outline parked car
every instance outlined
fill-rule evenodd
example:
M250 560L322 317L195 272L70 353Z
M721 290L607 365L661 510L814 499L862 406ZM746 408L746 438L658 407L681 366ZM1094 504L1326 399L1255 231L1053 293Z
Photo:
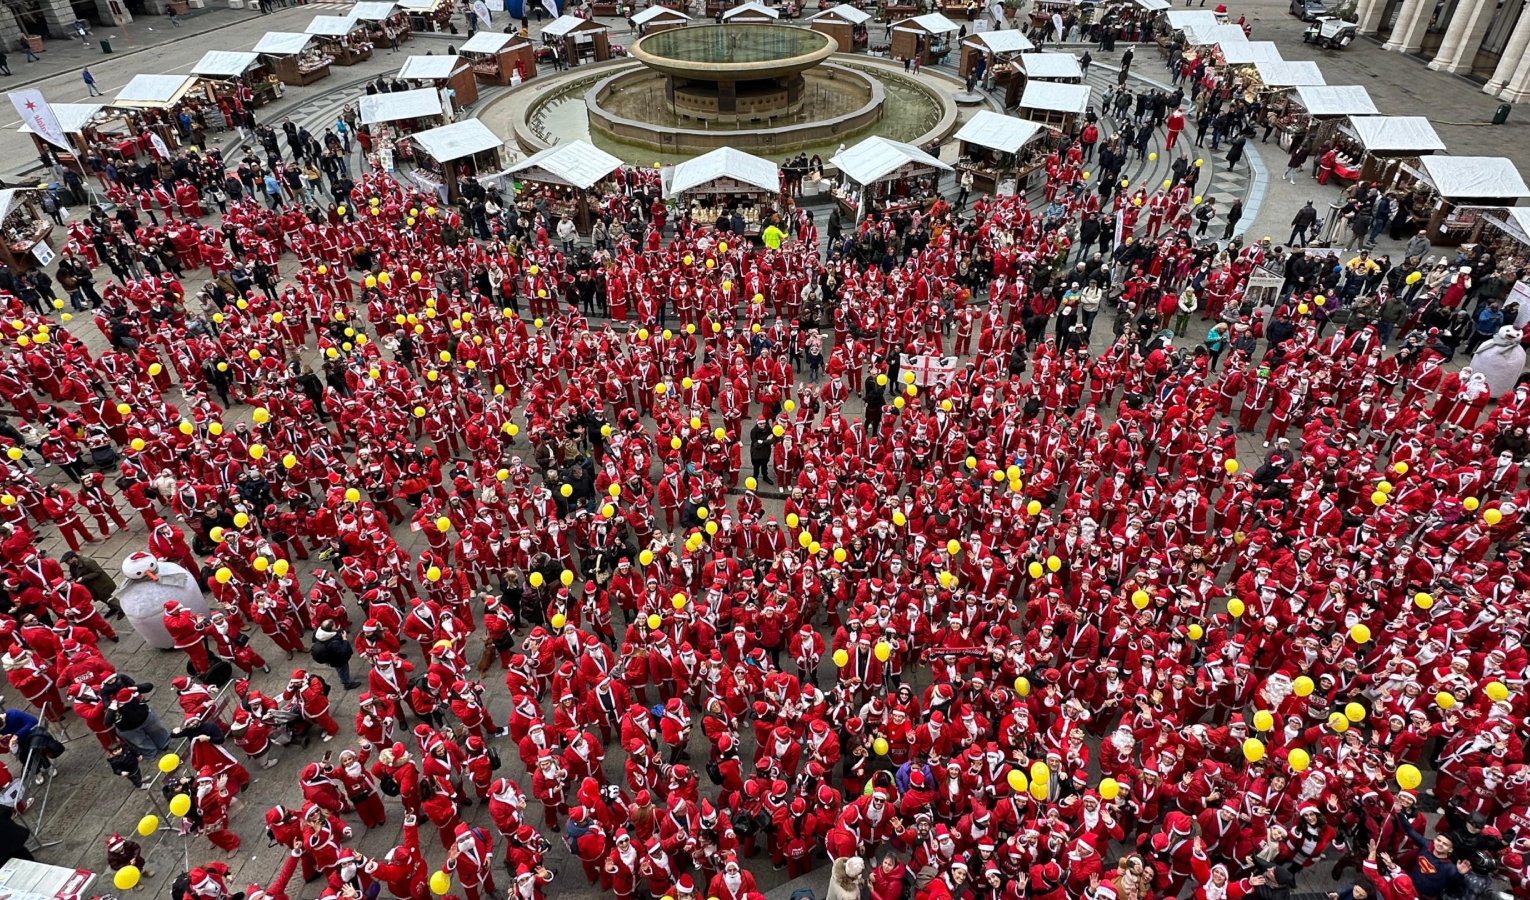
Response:
M1290 0L1289 12L1303 21L1311 21L1318 16L1325 15L1328 11L1327 5L1324 0Z

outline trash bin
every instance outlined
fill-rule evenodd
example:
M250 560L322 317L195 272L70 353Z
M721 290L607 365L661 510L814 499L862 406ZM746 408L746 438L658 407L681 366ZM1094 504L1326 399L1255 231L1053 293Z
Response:
M111 54L113 51L112 45L109 39L104 38L99 41L102 52L106 54Z
M1501 103L1498 107L1491 121L1492 125L1500 125L1505 123L1511 110L1511 104L1507 103Z

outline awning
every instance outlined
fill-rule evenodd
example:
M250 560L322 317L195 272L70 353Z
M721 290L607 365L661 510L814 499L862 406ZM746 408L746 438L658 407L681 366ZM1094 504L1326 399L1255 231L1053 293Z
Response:
M1419 116L1354 116L1345 130L1353 134L1368 151L1380 153L1423 152L1445 151L1446 146L1426 117Z
M519 35L493 31L479 30L462 45L459 52L464 53L473 53L492 54L497 53L513 42L520 39Z
M1379 112L1364 87L1356 85L1305 85L1292 88L1303 107L1309 115L1318 116L1374 115Z
M507 171L513 174L520 174L528 180L566 185L586 190L623 166L621 160L583 140L576 140L552 146L510 167Z
M979 45L998 56L1021 53L1033 50L1035 45L1019 29L1007 29L1009 30L981 32L967 36L962 43Z
M253 49L257 53L275 56L292 56L300 54L314 39L314 35L303 33L279 32L269 32L263 36Z
M1016 153L1046 128L1041 124L987 110L980 110L955 135L956 140L1008 153Z
M751 19L765 18L774 21L780 17L779 11L766 6L761 3L753 0L722 12L722 18L724 22L740 17Z
M1220 22L1216 13L1209 10L1196 9L1198 10L1170 10L1166 14L1170 28L1176 31L1209 30L1217 26Z
M1015 59L1028 78L1044 81L1074 79L1082 81L1084 74L1076 57L1070 53L1021 53Z
M1172 4L1166 0L1134 0L1135 5L1148 12L1155 12L1170 9Z
M1510 159L1499 157L1426 156L1419 159L1419 167L1424 178L1442 197L1449 199L1514 199L1530 197L1530 189Z
M63 131L67 134L78 134L89 124L96 114L107 106L103 103L54 103L51 107ZM18 133L33 133L31 128L24 124L18 129Z
M1503 210L1504 215L1485 215L1486 219L1503 230L1510 236L1522 244L1530 246L1530 208L1511 207Z
M411 138L434 159L443 163L462 158L469 157L481 152L503 146L504 140L492 132L481 120L474 118L412 134Z
M563 37L577 30L584 30L605 29L606 27L591 20L569 15L563 15L542 28L540 34L546 37Z
M830 162L852 181L863 186L873 184L908 168L932 168L950 171L950 166L913 145L884 138L878 136L869 138L831 157Z
M644 25L656 19L663 18L673 18L684 21L690 21L691 17L683 12L661 5L655 5L638 12L630 18L635 26Z
M213 50L204 54L200 61L192 67L190 74L207 77L237 77L259 61L259 53L252 51L225 51Z
M720 179L730 179L773 194L780 190L779 171L775 163L729 147L722 147L701 156L678 164L672 170L666 195L671 196L687 192Z
M870 21L873 17L868 13L848 3L840 3L832 7L819 11L806 19L810 22L822 18L837 18L853 25L860 25Z
M1312 85L1325 85L1326 81L1317 63L1310 61L1255 62L1255 67L1260 79L1266 86L1277 88Z
M1223 42L1220 46L1224 60L1229 65L1250 65L1260 63L1269 63L1283 61L1276 43L1268 41L1244 41Z
M1186 38L1189 44L1204 46L1216 45L1220 46L1233 43L1247 42L1247 37L1241 26L1229 24L1218 24L1211 27L1199 25L1186 29Z
M1028 80L1019 103L1020 109L1034 109L1057 112L1083 114L1087 109L1091 94L1089 85L1078 85L1032 80Z
M168 108L181 99L194 87L196 79L189 75L140 74L135 76L127 85L120 90L110 105L118 107L147 108Z
M901 20L889 27L893 30L909 26L934 34L942 34L959 31L961 27L940 13L930 13Z
M29 195L39 192L37 188L12 188L0 190L0 223L2 223L12 210Z
M397 4L391 0L364 0L355 4L351 11L350 16L358 21L373 22L382 22L391 16L397 8Z
M323 15L315 17L305 30L308 34L320 37L343 37L355 30L358 24L357 20L349 16L334 16Z
M400 8L406 11L416 13L427 13L435 10L448 1L446 0L398 0L398 4Z
M358 104L361 124L371 125L442 114L441 99L436 88L428 87L405 91L362 96Z
M451 78L452 73L465 62L456 56L421 55L408 57L396 77L402 79L425 80L434 80Z

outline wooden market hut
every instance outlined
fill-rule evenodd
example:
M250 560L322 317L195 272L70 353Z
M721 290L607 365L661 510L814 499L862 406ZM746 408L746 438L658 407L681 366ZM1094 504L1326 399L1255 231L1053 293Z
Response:
M1033 79L1027 81L1019 101L1018 110L1021 117L1050 127L1065 135L1073 135L1090 103L1091 89L1088 85L1060 83Z
M1359 161L1360 180L1379 183L1384 191L1395 181L1404 164L1416 165L1419 159L1447 150L1445 144L1427 118L1422 116L1353 116L1340 126L1339 139L1351 146Z
M1004 70L1004 64L1013 60L1017 55L1034 49L1034 45L1020 29L1008 29L1000 31L987 31L971 34L960 41L959 71L963 77L969 74L981 59L988 59L988 70L998 77Z
M691 21L691 17L684 12L664 5L654 5L638 12L630 18L636 34L640 36L687 26Z
M290 86L305 86L329 76L333 58L315 45L315 36L304 33L280 32L268 32L255 44L254 51L262 56L283 84Z
M500 153L505 142L478 119L474 118L415 133L410 138L420 151L414 155L415 167L408 175L417 185L436 194L442 203L454 203L458 198L458 183L461 178L499 172L502 164Z
M839 52L857 52L867 49L869 45L869 33L867 25L872 18L870 14L850 4L840 3L815 13L807 19L810 28L833 38L838 45Z
M568 65L573 66L585 62L602 62L611 58L610 37L610 27L594 20L568 15L563 15L544 26L541 32L543 42L549 45L561 43L565 51L565 56Z
M697 221L711 222L724 211L736 211L744 220L746 234L760 234L780 210L781 186L779 169L775 163L730 147L723 147L683 162L666 171L665 197L679 197L685 205L698 205Z
M543 200L556 218L568 213L582 233L588 233L593 225L596 208L591 197L592 190L623 166L621 160L583 140L574 140L549 147L511 166L506 172L518 181L517 203Z
M408 15L402 11L394 0L362 0L351 7L350 16L358 21L367 25L369 38L376 45L386 44L387 40L385 29L391 29L400 44L407 42L413 38Z
M858 222L869 213L873 205L884 211L915 208L925 212L937 197L939 176L942 171L950 171L952 167L913 145L874 136L834 155L828 162L838 169L840 178L833 188L833 196L845 212Z
M334 65L352 66L371 58L373 46L369 38L367 25L349 16L335 16L321 15L315 17L305 31L317 40L321 50L332 59Z
M1269 41L1232 40L1220 42L1217 51L1222 63L1228 66L1251 66L1260 63L1275 63L1283 61L1276 43Z
M775 24L779 19L781 14L779 10L764 5L756 0L751 0L722 12L722 22L726 24Z
M166 150L181 144L182 136L175 119L181 105L192 98L198 81L192 75L141 74L135 76L107 103L111 109L124 113L130 119L139 119L164 142ZM130 158L142 147L133 141L133 151L123 154ZM127 130L129 134L135 133L136 129L130 120Z
M523 35L481 30L465 42L459 50L460 55L469 60L476 77L486 84L509 85L519 83L536 77L537 67L534 46Z
M225 51L215 50L206 52L190 71L199 79L199 85L206 93L208 99L216 103L219 98L238 94L241 86L247 89L254 105L258 108L275 100L277 96L276 84L277 77L269 65L262 60L261 55L253 51Z
M1511 160L1501 157L1431 155L1420 158L1417 165L1402 164L1403 175L1397 179L1397 187L1412 188L1415 192L1413 208L1431 210L1429 220L1422 226L1436 245L1456 245L1476 240L1481 231L1485 212L1516 207L1520 201L1530 196L1530 189Z
M406 18L411 31L420 33L447 32L451 30L450 26L453 9L452 0L398 0L398 4Z
M1035 152L1046 144L1047 128L1041 124L987 110L979 110L955 135L959 149L959 159L955 167L958 173L971 172L973 176L973 188L981 192L1025 195L1033 172L1044 165L1044 152ZM1000 192L999 185L1008 182L1012 186Z
M1280 61L1256 62L1254 68L1260 82L1266 89L1281 90L1297 86L1326 85L1326 79L1317 63L1310 61Z
M47 264L55 256L47 241L55 225L43 211L40 204L42 190L35 188L11 188L0 190L0 261L16 273Z
M412 90L365 95L359 99L359 123L368 127L385 126L385 130L400 135L408 135L444 124L446 114L441 102L440 92L433 88L421 88Z
M1167 43L1179 37L1183 37L1188 45L1195 43L1193 36L1196 31L1206 31L1225 21L1225 16L1221 16L1212 10L1200 9L1171 9L1164 12L1159 22L1161 43Z
M1294 113L1292 131L1303 134L1305 140L1315 146L1327 141L1334 134L1345 119L1352 116L1371 116L1380 114L1365 88L1357 85L1300 85L1288 90L1288 109Z
M941 13L929 13L899 20L890 25L890 56L895 59L908 59L919 58L922 65L934 65L939 63L951 48L951 42L960 30L958 25Z
M455 113L476 103L478 96L477 82L471 61L462 56L440 55L408 56L396 77L414 87L431 87L439 91L448 92L452 105L450 113Z

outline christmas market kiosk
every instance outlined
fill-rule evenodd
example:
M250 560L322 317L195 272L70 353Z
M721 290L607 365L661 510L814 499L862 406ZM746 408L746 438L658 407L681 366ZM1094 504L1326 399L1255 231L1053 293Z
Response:
M361 96L359 100L359 123L367 129L368 159L387 171L394 171L397 155L406 159L411 145L399 141L405 136L445 124L447 117L438 91L433 88L422 88L411 90Z
M807 21L811 29L834 38L840 52L848 53L866 50L869 45L868 24L872 18L870 14L850 4L841 3L821 10L808 17Z
M86 103L53 103L51 107L61 129L74 149L74 153L65 153L34 132L25 122L17 129L21 133L29 134L40 153L45 149L56 154L65 165L74 162L78 170L77 158L90 154L99 142L114 146L115 140L106 138L98 129L98 116L107 107L103 102ZM80 168L82 175L87 174Z
M182 141L182 135L177 122L177 115L183 106L189 107L199 105L194 90L198 80L192 75L138 74L125 85L110 102L110 107L128 118L128 131L130 135L137 133L136 124L141 123L159 140L157 148L167 159L171 148L179 146Z
M315 36L304 33L282 32L268 32L254 46L254 51L262 56L283 84L290 86L305 86L329 76L333 58L316 45Z
M274 101L278 95L278 77L256 51L226 51L214 50L206 53L191 69L191 74L198 77L199 85L214 104L223 98L246 97L257 108Z
M701 156L680 163L666 171L666 196L689 206L696 221L706 223L714 222L723 212L735 212L743 219L746 234L758 235L780 210L781 186L780 173L775 163L729 147L722 147Z
M534 47L528 39L522 35L480 30L463 44L459 51L460 55L470 61L476 77L485 84L517 85L536 76L537 70Z
M505 142L478 119L472 118L413 134L408 139L417 149L412 155L415 165L408 177L421 188L435 193L443 203L454 203L459 197L459 185L462 179L498 173L501 168L500 150Z
M369 37L367 25L349 16L317 15L305 31L316 38L322 51L331 57L335 65L352 66L371 58L374 46Z
M952 48L952 42L962 28L941 13L928 13L895 21L889 28L891 57L898 60L916 59L923 65L938 65Z
M641 36L690 25L691 17L682 11L661 4L647 7L630 17L635 34Z
M1341 125L1337 137L1344 154L1357 162L1359 180L1378 183L1384 191L1394 183L1404 163L1416 165L1419 159L1447 150L1445 144L1427 118L1422 116L1353 116Z
M1040 123L1056 130L1064 135L1073 135L1089 106L1091 89L1088 85L1051 82L1028 79L1019 102L1019 115L1023 118Z
M1404 162L1395 186L1414 192L1412 207L1421 217L1428 215L1423 227L1433 244L1452 246L1476 240L1481 232L1484 213L1500 214L1530 195L1530 190L1511 160L1503 157L1479 157L1433 155L1420 158L1415 166Z
M472 62L465 57L448 55L408 56L395 78L411 86L420 88L429 87L441 92L444 99L449 98L450 102L449 112L453 114L474 104L478 98L477 80L473 70Z
M545 45L562 44L567 65L573 66L586 62L602 62L611 58L610 27L593 20L570 15L563 15L542 27L541 36Z
M1004 195L1025 194L1033 173L1045 165L1047 127L1040 124L987 110L980 110L954 135L959 145L959 159L956 165L957 173L972 173L974 190Z
M401 44L410 41L413 35L407 15L393 0L363 0L351 8L350 17L367 26L368 38L376 45L392 46L388 39L390 34Z
M43 191L36 188L13 188L0 191L0 260L14 272L21 272L35 267L47 265L55 255L47 242L54 224L43 211L39 202Z
M952 167L913 145L874 136L836 154L828 161L839 170L840 177L832 189L834 198L846 215L858 221L876 209L885 212L907 209L926 211L939 195L938 185L941 171L951 171Z
M581 233L590 233L598 205L591 197L604 192L598 187L623 166L621 160L583 140L574 140L549 147L511 166L506 173L516 179L515 193L517 205L529 210L544 203L554 216L570 215Z

